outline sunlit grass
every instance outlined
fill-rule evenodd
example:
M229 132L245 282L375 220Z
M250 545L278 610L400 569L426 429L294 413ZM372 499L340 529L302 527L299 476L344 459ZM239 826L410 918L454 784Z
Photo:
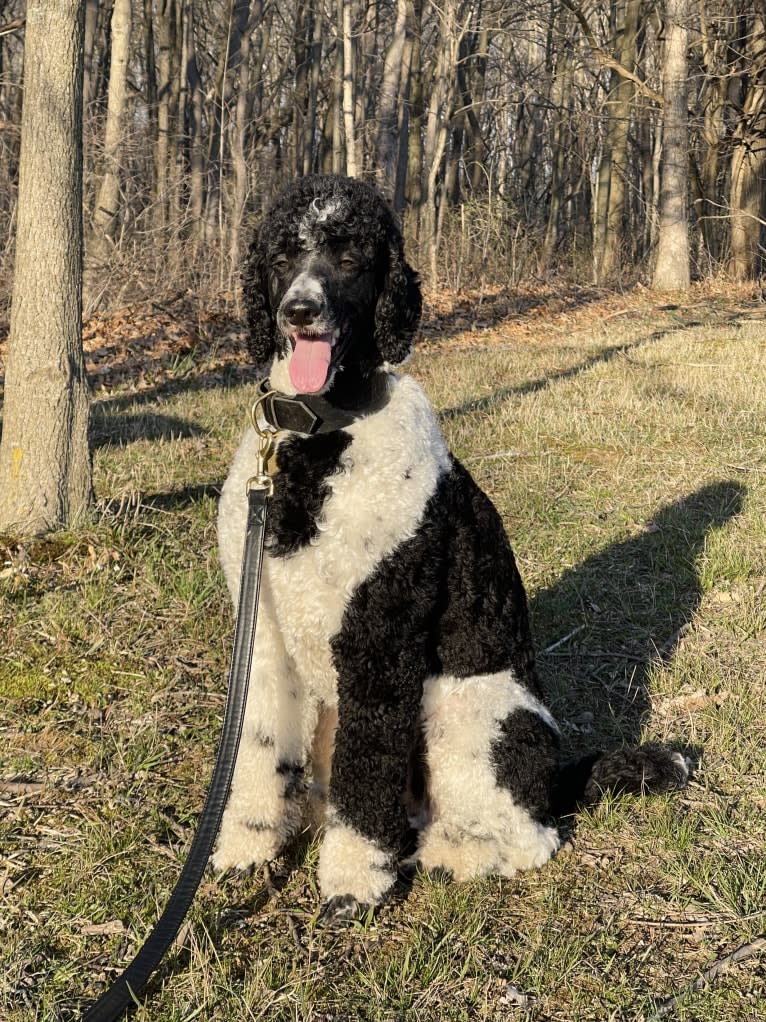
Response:
M686 749L698 762L694 782L683 794L650 800L610 798L578 818L571 841L545 869L509 880L488 879L461 885L419 875L373 918L341 931L317 926L316 843L301 843L263 875L202 884L181 946L173 949L135 1020L221 1020L563 1020L650 1019L658 1003L688 989L671 1018L731 1022L766 1016L766 984L762 959L743 962L696 991L690 985L711 964L764 931L766 892L766 374L762 373L766 326L698 310L618 318L579 332L546 329L512 344L497 331L480 350L432 347L410 364L438 409L449 442L501 509L527 584L541 672L569 752L625 741L664 740ZM146 935L176 878L209 777L223 705L232 616L216 557L215 498L245 420L252 387L180 390L172 396L123 397L96 409L98 517L82 532L24 544L3 542L0 584L0 778L13 783L0 788L0 1017L15 1022L69 1018L115 974Z

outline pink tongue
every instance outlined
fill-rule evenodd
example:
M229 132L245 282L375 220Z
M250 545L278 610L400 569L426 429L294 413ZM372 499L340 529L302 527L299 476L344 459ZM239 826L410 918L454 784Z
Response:
M298 392L305 393L314 393L320 390L326 381L331 358L331 342L321 337L310 339L296 337L294 349L289 364L289 374L291 382Z

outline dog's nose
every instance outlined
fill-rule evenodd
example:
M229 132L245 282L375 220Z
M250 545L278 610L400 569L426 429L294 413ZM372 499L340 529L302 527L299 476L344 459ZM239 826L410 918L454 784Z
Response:
M303 297L295 297L287 302L283 309L283 313L288 322L293 326L298 327L304 327L312 325L319 316L322 310L321 304L311 298Z

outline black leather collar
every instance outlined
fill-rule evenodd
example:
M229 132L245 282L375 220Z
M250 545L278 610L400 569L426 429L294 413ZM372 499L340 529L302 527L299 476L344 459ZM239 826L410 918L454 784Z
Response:
M265 378L259 385L259 395L265 398L259 405L258 414L264 425L277 432L284 431L310 435L332 432L349 426L359 419L379 410L389 401L388 375L383 372L376 372L363 380L354 397L353 406L335 404L322 395L287 395L277 391L271 391L270 380Z

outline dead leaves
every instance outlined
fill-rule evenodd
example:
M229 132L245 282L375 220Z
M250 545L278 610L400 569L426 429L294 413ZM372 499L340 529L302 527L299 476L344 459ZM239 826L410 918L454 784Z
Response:
M695 690L684 690L676 696L652 697L652 708L654 713L670 716L676 716L683 713L695 713L709 707L720 707L731 697L732 693L726 690L713 693L708 693L700 689Z
M30 584L50 588L71 584L93 574L105 571L119 572L121 565L120 551L86 536L77 541L61 536L54 535L35 538L24 542L18 540L0 536L0 586L10 593L16 593Z
M200 305L193 295L179 293L162 302L151 302L93 315L84 325L83 342L89 379L94 392L100 396L123 390L142 391L198 373L222 372L226 367L247 364L244 346L244 326L237 318L225 311L215 311Z

